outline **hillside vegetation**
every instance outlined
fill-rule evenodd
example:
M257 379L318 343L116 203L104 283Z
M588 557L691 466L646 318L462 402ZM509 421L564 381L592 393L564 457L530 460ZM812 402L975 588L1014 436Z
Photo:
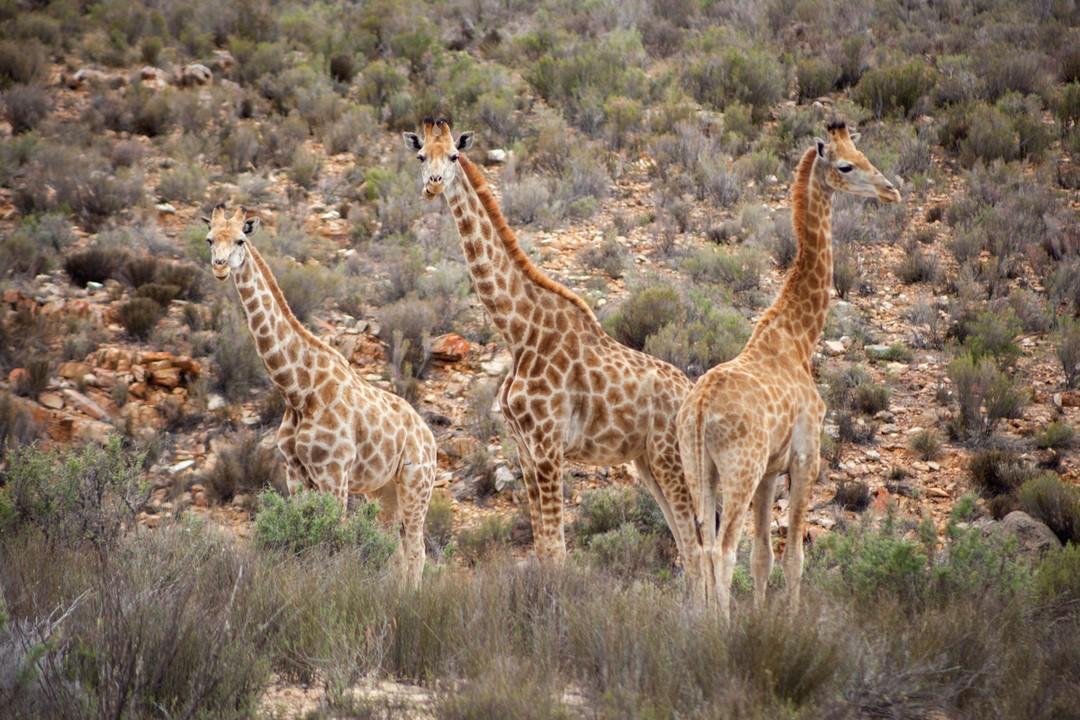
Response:
M1077 537L1080 509L1074 430L1080 408L1080 10L1075 2L742 0L270 2L266 0L0 1L0 690L0 701L21 717L221 717L272 713L267 697L316 687L310 709L334 717L395 717L397 698L357 696L357 683L391 679L425 688L421 712L440 717L1068 717L1080 703ZM810 524L809 602L794 619L777 607L755 617L742 590L732 629L687 611L669 531L628 468L570 467L565 482L573 563L557 573L519 565L532 540L518 462L493 399L510 359L473 293L455 228L443 203L422 201L416 161L399 137L430 115L477 134L474 150L524 248L541 268L585 298L617 340L667 360L694 377L738 353L796 253L787 198L796 161L836 114L861 132L860 148L902 191L896 206L838 196L833 215L836 296L814 369L829 411ZM284 408L268 383L231 285L211 278L203 218L216 203L243 206L263 220L253 242L270 264L297 318L347 356L368 380L408 398L437 433L440 472L428 522L428 574L419 595L404 593L382 570L391 548L364 504L343 520L321 495L287 499L274 434Z

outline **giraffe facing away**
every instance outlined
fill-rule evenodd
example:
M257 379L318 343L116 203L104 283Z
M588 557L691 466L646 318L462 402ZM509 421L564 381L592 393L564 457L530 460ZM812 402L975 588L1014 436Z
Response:
M405 400L365 382L341 354L308 331L294 316L267 263L249 240L259 222L239 208L231 215L220 205L207 220L213 274L222 281L232 276L260 356L275 387L285 400L284 416L276 438L285 462L289 493L311 488L333 493L346 509L349 494L376 496L391 527L398 527L400 536L395 558L404 580L413 588L419 584L425 560L423 529L436 471L436 445L430 428Z
M811 371L811 356L823 331L829 306L833 272L830 221L833 192L845 192L894 204L900 200L899 192L853 145L859 135L850 134L843 121L835 121L827 127L827 141L821 140L801 158L792 190L793 225L798 243L797 256L777 298L760 318L744 350L735 359L714 367L698 380L681 405L676 423L688 486L693 494L699 525L703 533L704 571L695 595L699 603L716 604L723 617L728 618L732 576L744 518L753 499L754 539L751 560L755 605L763 606L773 557L769 530L777 477L787 471L790 479L789 517L783 565L790 608L798 606L803 558L803 531L812 485L818 475L821 431L825 410ZM719 529L715 521L718 494L723 499Z
M684 482L674 423L676 411L691 382L672 365L622 345L606 334L585 301L541 272L519 246L480 170L461 153L471 145L472 133L462 133L455 142L448 122L427 120L423 125L423 136L405 132L406 144L420 159L424 197L430 200L443 193L455 220L476 292L512 353L512 366L501 387L498 398L505 420L518 449L528 493L537 555L543 560L561 561L565 554L563 519L562 476L564 459L596 465L634 463L643 482L661 508L678 545L689 578L696 575L700 564L691 497Z

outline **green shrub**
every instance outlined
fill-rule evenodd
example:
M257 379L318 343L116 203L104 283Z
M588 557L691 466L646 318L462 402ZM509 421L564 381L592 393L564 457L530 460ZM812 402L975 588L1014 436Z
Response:
M897 598L905 602L915 602L924 596L929 585L930 560L924 547L918 542L901 537L891 523L887 523L880 531L861 525L850 528L846 533L832 533L823 538L816 560L828 573L833 589L864 601L872 600L884 596Z
M624 523L634 523L638 500L638 492L636 488L625 486L612 486L589 491L583 494L581 503L570 529L572 535L579 543L586 545L593 537L616 529Z
M800 60L796 67L796 75L798 82L799 102L806 102L828 94L835 87L841 76L841 68L826 58L808 57Z
M888 408L890 396L889 389L883 385L871 382L865 382L859 384L855 389L853 400L854 407L861 412L868 415L873 415Z
M1008 161L1017 159L1020 155L1020 137L1010 117L998 108L980 103L971 108L966 130L956 145L962 163L969 167L981 160L988 163L999 159Z
M590 268L600 270L613 279L621 278L625 268L627 256L627 252L613 236L609 236L601 244L588 246L581 251L579 255L583 264Z
M277 446L263 446L255 433L243 432L217 454L214 465L198 477L211 501L222 504L232 502L237 495L247 495L253 502L256 495L269 488L286 493L285 480Z
M873 68L863 74L853 93L853 100L871 111L879 118L887 115L909 116L922 98L934 85L933 74L922 61L913 60L905 63Z
M1070 543L1063 548L1049 552L1042 559L1035 571L1034 586L1037 596L1044 600L1058 603L1065 607L1074 606L1080 602L1080 544Z
M458 532L456 540L456 549L457 555L466 565L473 566L481 561L490 559L497 554L504 552L509 549L511 542L510 534L511 528L511 521L498 516L489 516L482 520L476 527L463 529Z
M181 289L177 286L158 283L147 283L137 288L135 296L139 297L151 299L164 309L179 295Z
M1062 318L1059 331L1056 336L1056 356L1062 367L1067 388L1074 388L1080 380L1080 321L1070 318Z
M48 58L44 47L37 40L26 40L18 42L5 39L0 41L0 87L5 87L12 84L28 84L45 79L48 69Z
M916 245L910 243L905 250L904 254L895 271L898 278L905 284L911 284L925 282L935 282L939 274L939 263L936 255L924 251Z
M635 349L642 350L648 337L666 325L680 321L683 316L683 304L678 292L669 285L646 285L635 289L612 315L608 316L604 322L605 329L617 340Z
M444 492L437 492L432 495L425 520L425 542L428 551L437 556L441 555L447 548L453 540L453 507L452 502L448 494Z
M320 547L332 551L348 550L357 554L369 567L378 568L385 566L394 550L396 542L378 527L377 518L379 511L379 504L363 502L343 520L343 510L339 499L330 493L303 490L287 498L269 489L259 494L259 509L255 517L254 536L256 544L262 548L298 554Z
M1007 307L1001 310L982 312L977 318L964 341L964 346L974 359L991 358L1002 364L1012 364L1020 354L1020 350L1015 341L1022 329L1021 324L1012 308Z
M3 93L2 98L5 117L11 125L13 133L18 134L34 130L48 114L51 108L50 98L46 90L36 85L16 85Z
M752 247L742 246L733 253L720 248L708 247L699 248L697 252L684 262L683 269L696 283L709 282L723 284L736 293L745 292L757 289L760 285L761 276L764 271L765 258L762 252Z
M754 120L759 123L766 117L772 106L782 98L785 89L782 69L771 52L760 47L740 48L721 42L721 47L705 48L703 53L690 60L685 66L683 77L684 85L697 101L720 110L735 102L743 103L751 108Z
M994 361L988 358L977 358L966 352L952 361L947 369L955 390L955 398L960 411L950 428L958 438L973 441L984 440L989 437L1000 420L1018 416L1026 403L1026 392L1020 385L999 369Z
M924 429L917 432L912 435L909 441L909 446L923 461L935 460L940 454L942 442L938 434L931 430Z
M136 297L121 305L118 311L118 319L128 333L133 337L140 340L147 340L163 316L163 309L157 302L145 297Z
M1048 525L1062 542L1075 544L1080 542L1080 488L1064 482L1056 474L1047 472L1028 480L1019 488L1019 498L1022 509Z
M643 574L653 574L670 566L659 538L653 535L642 533L633 524L624 524L614 529L592 536L588 542L586 556L591 562L620 576L633 576Z
M105 552L116 545L134 522L135 516L149 497L149 488L140 480L143 456L124 449L119 438L114 435L105 447L92 444L61 451L44 451L32 447L22 449L11 457L4 488L13 511L9 530L31 527L39 531L50 545L75 549L88 544L99 552Z
M317 153L299 146L292 156L291 164L289 170L289 177L298 185L305 189L312 189L322 169L322 159Z
M1060 449L1071 447L1075 435L1075 431L1072 425L1063 421L1053 421L1037 433L1034 438L1035 443L1037 447L1045 449L1049 448Z
M187 203L195 203L202 200L205 194L207 182L205 174L196 164L183 164L172 170L162 173L157 189L158 196L164 201L177 201Z
M244 316L230 307L222 310L218 321L211 354L214 370L212 382L214 387L232 401L242 401L247 398L251 389L266 384L266 374Z
M743 349L750 335L750 326L746 319L734 308L715 305L701 298L691 310L687 321L666 324L646 339L644 351L674 365L692 377L700 376L713 366L732 359Z
M9 392L0 392L0 460L5 460L9 451L28 444L37 436L40 430L31 413L16 403ZM0 535L4 527L0 525Z
M329 71L332 78L337 82L345 84L351 83L356 73L356 65L353 56L345 53L339 53L330 58Z
M973 484L984 497L991 498L998 495L1007 495L1014 492L1035 475L1036 471L1032 465L1024 460L1015 452L1001 448L990 448L975 452L969 460L968 471Z

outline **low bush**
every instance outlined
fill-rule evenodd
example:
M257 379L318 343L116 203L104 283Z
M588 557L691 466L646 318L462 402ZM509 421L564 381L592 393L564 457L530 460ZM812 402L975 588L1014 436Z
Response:
M40 42L33 40L16 41L3 38L0 42L0 87L5 87L13 83L27 84L46 79L48 68L48 59L46 51Z
M498 554L506 552L511 547L511 521L494 515L484 518L475 528L466 528L459 531L456 540L456 555L467 565L474 566L482 561L491 559Z
M1070 447L1073 443L1075 435L1075 431L1072 425L1063 421L1053 421L1035 434L1034 441L1037 447L1044 449L1052 448L1055 449L1064 449Z
M6 460L8 453L30 443L38 434L40 429L34 420L30 412L17 403L8 392L0 392L0 461ZM3 528L2 518L0 518L0 532Z
M84 288L88 282L103 283L107 280L118 276L125 258L112 251L97 247L92 247L85 250L69 254L64 258L64 269L76 285Z
M1012 365L1020 354L1020 349L1015 341L1022 329L1021 324L1014 311L1010 307L994 311L987 311L980 314L970 328L964 340L964 346L974 359L990 358L1003 365Z
M265 384L266 374L245 319L239 312L229 307L221 310L211 353L214 371L212 378L213 387L233 401L242 401L247 398L251 389Z
M909 447L924 461L936 460L940 454L942 446L942 442L938 434L931 430L924 429L917 432L912 435L909 441Z
M841 76L841 68L834 64L830 59L821 57L808 57L800 60L796 66L796 75L798 83L798 98L800 102L810 101L827 94L833 90Z
M346 517L339 499L330 493L304 490L288 497L267 489L259 495L259 509L255 517L254 538L257 545L263 548L298 554L321 548L331 551L347 550L363 559L365 565L377 569L385 566L394 550L396 542L377 525L378 504L363 502Z
M206 192L207 180L202 170L196 164L184 164L161 174L157 190L158 196L165 201L173 201L187 203L196 203L202 200Z
M1061 549L1052 551L1045 555L1036 569L1034 580L1034 586L1037 596L1045 601L1054 602L1064 608L1074 607L1080 600L1080 543L1070 543Z
M453 506L449 495L444 492L436 492L432 496L425 519L425 540L427 551L436 557L441 557L453 540Z
M1055 353L1063 371L1066 388L1075 388L1080 380L1080 321L1070 318L1063 318L1056 336L1056 344Z
M135 297L120 306L118 313L118 319L130 336L139 340L144 340L148 339L163 316L163 308L155 301L145 297Z
M679 321L683 316L682 300L677 291L668 285L646 285L633 290L617 311L607 317L604 322L605 328L617 340L635 349L643 350L647 339L665 326Z
M684 85L697 101L720 110L735 102L742 103L750 107L755 121L763 121L771 108L782 97L785 87L782 69L772 53L761 47L739 48L721 40L716 47L703 47L704 52L690 60L684 67L683 76Z
M934 84L933 74L921 60L914 60L904 63L873 68L863 74L853 92L853 100L873 112L876 117L880 118L886 115L909 116L916 108L918 103Z
M247 432L235 437L217 456L214 465L199 476L199 481L204 487L210 501L223 504L231 502L239 495L247 496L253 502L259 493L269 488L283 494L287 493L280 455L276 446L264 446L257 435Z
M939 263L936 255L924 251L916 245L910 243L905 249L903 257L897 266L895 272L897 276L903 283L908 284L927 282L935 282L939 274Z
M990 448L975 452L969 460L968 469L969 476L974 486L984 497L991 498L995 496L1012 494L1036 474L1035 468L1013 451L1002 448Z
M105 554L120 542L125 532L133 526L136 515L149 497L149 488L140 480L143 457L124 449L119 438L114 436L105 447L92 444L60 451L45 451L31 447L22 449L12 456L1 493L6 495L11 511L4 534L24 528L35 528L51 547L77 549L86 546Z
M46 90L36 85L18 85L4 92L2 96L5 117L11 125L13 133L18 134L28 132L35 129L48 114L51 108L50 98Z
M1026 481L1019 489L1019 498L1021 507L1030 514L1046 523L1063 543L1080 543L1080 489L1063 481L1055 473L1044 473Z
M627 252L614 237L610 236L604 240L601 244L588 246L581 251L579 255L582 262L586 267L602 271L613 279L621 278L625 269L627 258Z
M1027 401L1027 394L1023 387L998 368L995 362L988 358L977 358L966 352L953 360L948 367L948 373L953 385L959 412L950 425L950 429L958 439L977 442L989 438L1000 419L1018 417Z

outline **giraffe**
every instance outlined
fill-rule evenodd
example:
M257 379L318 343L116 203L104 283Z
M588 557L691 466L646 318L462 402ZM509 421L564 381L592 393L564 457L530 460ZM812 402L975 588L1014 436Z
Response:
M644 485L657 501L674 536L689 580L699 572L700 556L694 525L692 499L684 481L673 422L680 402L691 382L672 365L619 344L605 333L588 305L570 290L547 276L528 259L503 217L482 172L462 154L472 144L472 133L463 133L455 140L447 121L424 121L423 136L404 132L407 147L417 152L426 199L443 194L454 217L476 292L512 354L512 366L499 391L499 405L518 450L528 494L537 555L543 561L561 562L565 555L561 470L566 459L598 466L633 462Z
M249 217L241 207L230 216L223 206L217 206L207 221L213 275L223 282L231 273L259 354L276 389L285 399L284 417L277 434L277 445L285 460L288 490L292 494L306 487L333 493L347 510L348 495L362 493L379 499L384 517L400 534L395 559L403 580L413 588L420 583L425 557L423 530L436 467L436 445L430 428L404 399L366 383L342 355L307 330L294 316L267 263L249 239L258 227L258 217Z
M743 351L736 358L711 369L696 382L679 409L677 420L678 435L688 486L693 495L699 526L703 534L704 569L695 596L700 604L715 603L724 619L729 616L731 582L743 520L753 499L754 539L751 560L755 606L763 606L773 561L769 527L777 477L787 471L790 481L787 540L783 560L789 608L798 606L803 558L803 530L812 484L818 476L821 430L826 407L817 390L811 368L811 356L823 330L829 306L832 271L830 217L833 192L844 192L892 203L900 201L900 193L853 145L859 136L849 132L844 122L836 119L827 126L827 141L818 139L800 160L792 190L792 215L798 246L796 260L773 304L763 313ZM718 492L723 498L719 528L715 521Z

